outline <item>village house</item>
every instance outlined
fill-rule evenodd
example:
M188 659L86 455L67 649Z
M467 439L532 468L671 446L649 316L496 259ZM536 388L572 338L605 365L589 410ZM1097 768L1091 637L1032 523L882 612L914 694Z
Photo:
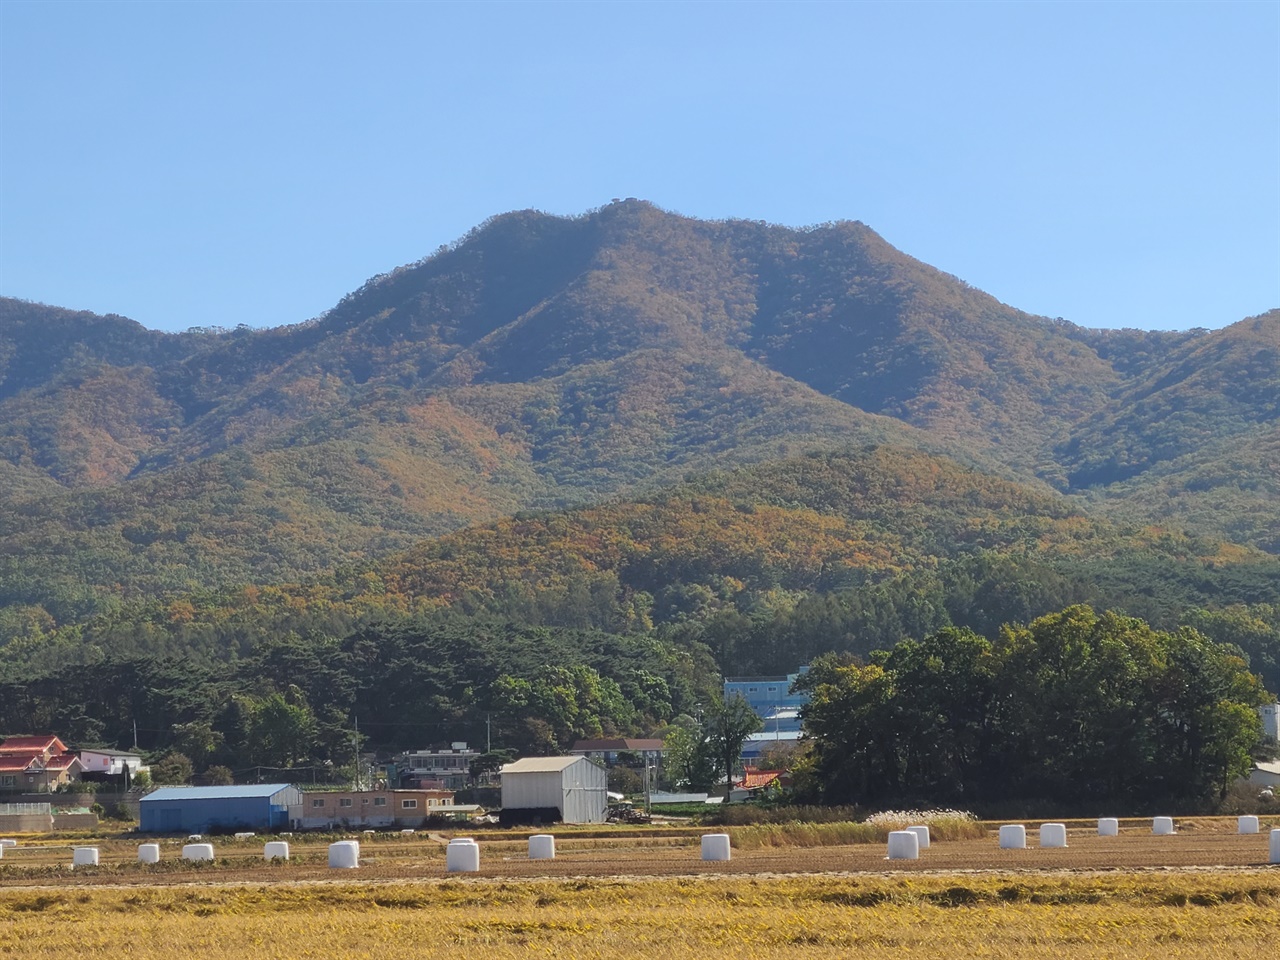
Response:
M479 752L470 748L466 742L454 742L448 749L424 750L408 752L397 757L395 761L400 786L427 789L459 790L469 786L471 762L480 756Z
M83 769L82 779L116 783L127 788L140 771L149 770L139 754L127 752L104 750L80 750L79 758Z
M432 818L468 818L480 811L476 805L455 805L453 791L441 789L402 789L364 791L307 791L302 794L300 805L290 809L290 822L295 829L411 829L420 827Z
M53 791L79 779L83 768L80 760L57 736L37 736L11 737L0 743L0 791L29 793Z

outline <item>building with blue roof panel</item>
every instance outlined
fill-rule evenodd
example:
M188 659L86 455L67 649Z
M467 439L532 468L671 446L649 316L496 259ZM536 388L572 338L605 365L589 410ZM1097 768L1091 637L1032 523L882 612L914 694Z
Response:
M302 793L297 787L287 784L257 784L253 785L205 787L165 787L148 794L139 803L140 831L156 833L200 833L226 831L271 830L289 827L289 806L299 807L302 802Z

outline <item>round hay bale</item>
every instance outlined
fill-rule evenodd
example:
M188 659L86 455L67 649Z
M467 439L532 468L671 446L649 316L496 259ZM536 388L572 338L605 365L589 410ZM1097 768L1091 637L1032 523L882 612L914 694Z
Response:
M701 860L706 861L729 861L731 857L731 846L729 834L708 834L701 837Z
M330 868L353 869L359 866L360 849L358 841L339 841L329 845L328 852L328 864Z
M888 860L914 860L919 858L920 848L920 840L917 832L910 830L901 830L888 833Z
M919 849L922 851L928 849L931 843L929 828L927 825L915 825L906 827L907 830L916 834L919 840Z
M289 843L284 841L271 841L264 844L263 857L264 860L271 860L275 859L290 860L290 854Z
M528 845L528 855L530 860L541 859L555 859L555 838L551 835L534 835L529 838Z
M1041 848L1067 848L1067 832L1065 824L1059 823L1046 823L1041 825L1039 835Z
M999 828L999 849L1026 849L1026 829L1024 825L1004 825Z
M452 839L446 848L446 872L477 872L480 868L480 853L478 844L472 839Z

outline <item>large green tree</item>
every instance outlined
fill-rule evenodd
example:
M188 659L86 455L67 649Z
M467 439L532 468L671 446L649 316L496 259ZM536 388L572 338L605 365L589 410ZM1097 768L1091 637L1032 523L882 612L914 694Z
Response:
M801 769L801 789L812 796L841 803L963 802L975 805L1020 802L1082 807L1104 803L1135 810L1174 803L1185 809L1206 805L1246 771L1261 728L1255 708L1268 698L1236 648L1216 644L1191 629L1159 632L1140 620L1076 605L1023 626L1006 628L994 644L966 630L946 629L920 641L904 641L866 664L833 656L817 660L804 682L813 695L803 717L814 747Z
M749 736L763 729L763 723L745 698L740 693L728 698L718 698L712 702L704 720L704 738L725 777L725 801L730 798L734 768L739 764L743 746Z

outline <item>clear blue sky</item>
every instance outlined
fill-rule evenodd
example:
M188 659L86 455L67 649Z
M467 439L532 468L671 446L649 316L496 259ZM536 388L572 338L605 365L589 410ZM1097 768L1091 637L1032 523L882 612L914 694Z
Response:
M418 259L495 213L524 207L571 215L630 195L691 216L760 219L796 226L837 219L861 219L899 248L1023 309L1098 327L1215 328L1280 305L1280 3L500 3L34 2L0 1L0 293L79 309L120 313L155 328L297 322L321 313L370 276Z

